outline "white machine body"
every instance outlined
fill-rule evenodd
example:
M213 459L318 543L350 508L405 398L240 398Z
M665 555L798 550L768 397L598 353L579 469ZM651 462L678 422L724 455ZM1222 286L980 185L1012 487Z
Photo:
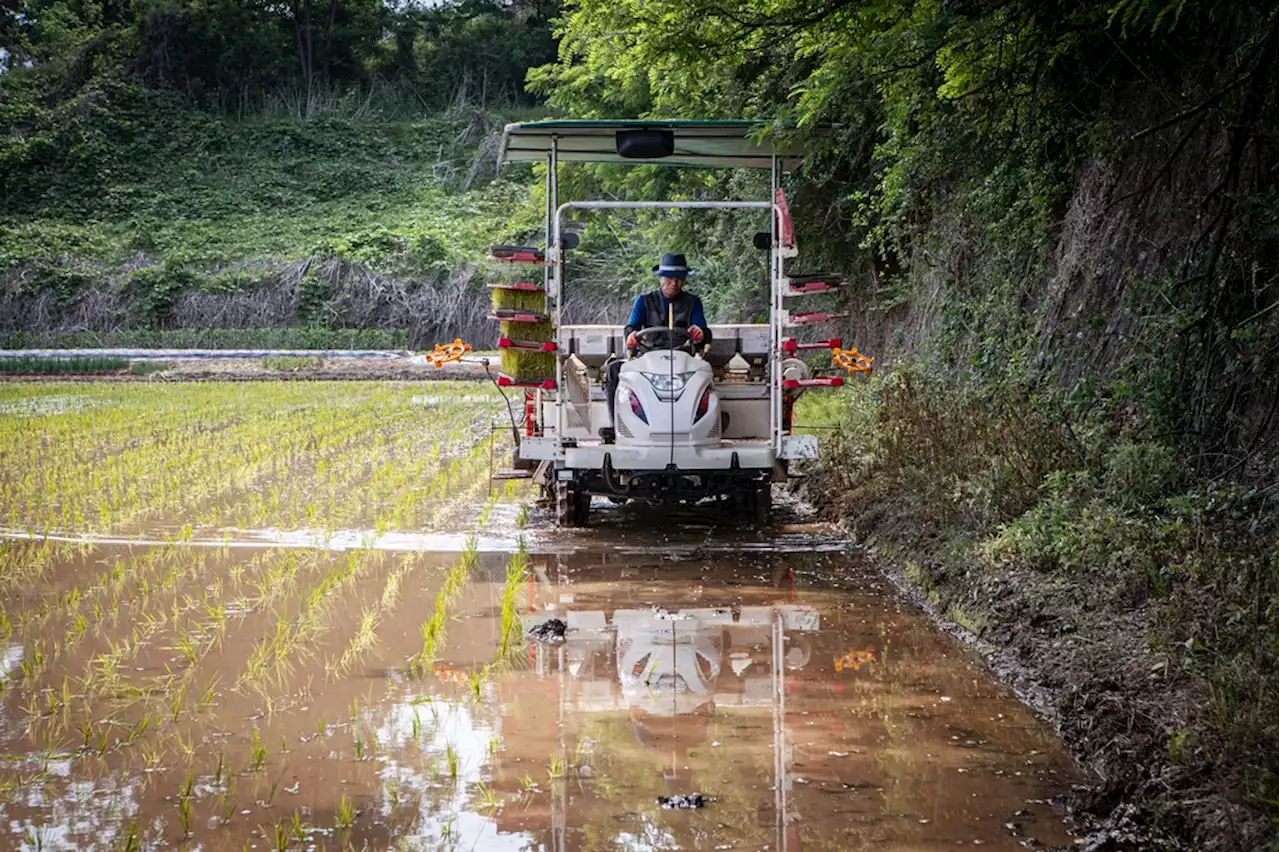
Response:
M720 402L714 386L713 370L709 363L680 350L659 350L646 353L625 363L621 368L615 403L617 442L622 446L668 450L672 447L718 446L720 442ZM656 451L652 467L661 469L667 462L666 456Z

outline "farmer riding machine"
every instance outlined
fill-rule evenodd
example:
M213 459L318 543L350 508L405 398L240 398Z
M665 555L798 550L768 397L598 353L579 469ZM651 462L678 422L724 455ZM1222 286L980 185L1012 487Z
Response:
M756 523L767 522L771 509L771 483L785 480L789 461L818 458L817 437L792 433L791 408L800 392L843 385L840 376L813 377L799 355L806 350L840 348L839 338L801 342L795 330L848 315L789 310L790 298L831 291L843 283L828 275L799 275L786 271L786 262L797 255L789 211L780 184L781 175L800 166L803 153L797 147L758 138L759 121L584 121L558 120L507 125L499 161L532 161L546 164L545 246L494 246L493 258L521 271L492 286L495 319L501 323L502 372L499 386L524 389L526 413L517 456L534 470L532 477L554 501L558 525L585 525L594 494L612 499L695 502L709 498L728 499ZM577 246L578 236L565 228L569 210L656 209L757 210L767 229L755 235L755 246L769 252L769 322L711 326L712 346L696 348L687 331L672 325L641 330L637 352L621 368L615 400L615 422L610 423L605 392L607 362L628 357L620 326L565 324L566 251ZM557 195L558 166L562 161L767 169L771 178L768 198L736 201L560 201ZM614 427L614 440L601 438L602 427Z

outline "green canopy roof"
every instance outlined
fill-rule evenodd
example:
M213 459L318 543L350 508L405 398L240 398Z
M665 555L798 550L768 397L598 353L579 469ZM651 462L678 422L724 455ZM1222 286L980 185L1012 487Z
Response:
M748 120L552 120L547 121L507 124L498 161L544 161L555 139L559 161L751 168L769 168L775 152L785 172L799 167L805 152L800 145L766 138L758 143L756 138L769 122ZM623 157L617 153L616 133L627 130L663 130L672 132L675 152L665 157L649 159Z

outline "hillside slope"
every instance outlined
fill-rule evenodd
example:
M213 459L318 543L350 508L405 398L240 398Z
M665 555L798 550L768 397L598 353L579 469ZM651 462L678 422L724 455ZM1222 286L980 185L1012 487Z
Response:
M135 329L234 329L290 326L409 330L404 342L424 346L441 336L481 334L486 296L477 274L489 245L520 234L529 210L529 180L495 180L494 141L502 125L486 110L459 110L414 122L336 113L306 122L284 114L240 121L196 109L175 96L120 84L84 96L76 103L9 116L12 140L4 154L7 197L0 225L0 329L15 343L58 331L105 332Z

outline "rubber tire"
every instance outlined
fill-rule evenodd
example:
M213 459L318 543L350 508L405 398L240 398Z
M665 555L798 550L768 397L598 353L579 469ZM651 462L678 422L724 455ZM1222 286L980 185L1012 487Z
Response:
M756 484L751 494L750 503L753 522L758 527L763 527L770 523L772 516L772 491L770 482L766 480Z
M556 527L569 527L574 525L575 505L576 494L571 482L556 481L553 485Z
M555 497L556 523L558 527L586 526L589 518L591 494L572 482L556 481L555 486Z

